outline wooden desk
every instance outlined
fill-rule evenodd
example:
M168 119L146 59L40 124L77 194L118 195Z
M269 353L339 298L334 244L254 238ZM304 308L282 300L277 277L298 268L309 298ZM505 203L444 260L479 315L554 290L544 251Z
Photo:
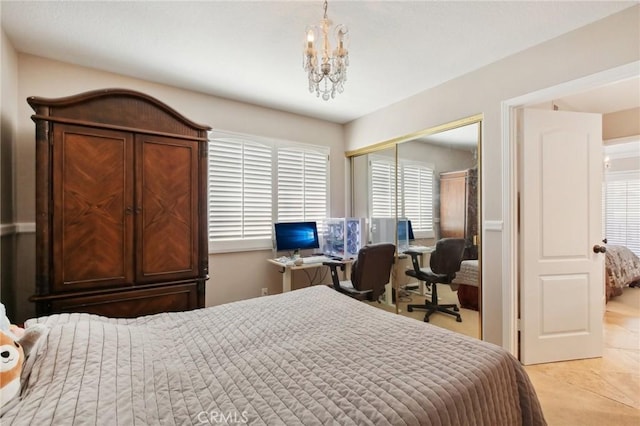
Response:
M292 271L297 270L309 269L313 268L324 267L323 263L311 263L299 265L295 265L292 263L283 263L279 262L274 259L267 259L268 262L279 267L283 269L282 274L283 274L282 293L291 291L292 287ZM345 264L344 276L346 280L350 276L351 270L351 266L353 261L348 259L341 262Z

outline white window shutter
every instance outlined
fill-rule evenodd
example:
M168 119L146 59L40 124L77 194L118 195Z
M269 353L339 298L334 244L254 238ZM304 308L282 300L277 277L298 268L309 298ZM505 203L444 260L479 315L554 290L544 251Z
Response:
M277 222L296 221L317 221L319 230L324 229L324 223L328 213L328 150L303 148L304 147L279 147L277 158Z
M216 252L258 249L264 249L271 246L273 226L273 221L318 221L318 230L322 231L329 209L329 175L328 148L308 145L300 145L248 136L234 135L217 132L212 134L209 144L208 172L208 209L210 250Z
M625 246L635 253L636 255L640 256L640 173L618 172L609 175L605 184L604 205L605 236L608 240L608 244Z
M209 241L217 241L248 239L262 239L271 237L272 219L272 147L266 144L232 138L221 138L210 141L209 150L209 175L208 179L209 209Z
M411 220L413 232L426 231L433 231L433 171L427 167L413 164L409 165L405 164L402 168L403 216Z
M391 160L371 159L370 164L371 210L371 217L395 217L396 205L395 192L396 188L395 179L395 165Z
M433 233L433 190L434 180L432 168L423 163L408 161L404 161L400 164L399 203L399 217L405 217L411 220L413 232ZM395 193L396 189L395 182L395 163L389 159L373 157L370 162L371 210L372 217L395 217L396 208Z

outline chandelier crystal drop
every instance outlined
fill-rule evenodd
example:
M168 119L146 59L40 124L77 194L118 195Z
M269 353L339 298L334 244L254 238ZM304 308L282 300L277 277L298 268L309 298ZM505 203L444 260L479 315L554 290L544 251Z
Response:
M319 97L326 101L330 98L335 98L336 92L341 94L344 90L344 84L347 80L347 68L349 64L348 51L348 28L341 24L337 25L331 30L332 22L327 16L328 1L324 0L324 16L319 25L311 25L306 28L306 38L303 61L304 70L308 73L309 91ZM331 49L330 33L333 33L335 49ZM320 50L321 56L318 60L318 50Z

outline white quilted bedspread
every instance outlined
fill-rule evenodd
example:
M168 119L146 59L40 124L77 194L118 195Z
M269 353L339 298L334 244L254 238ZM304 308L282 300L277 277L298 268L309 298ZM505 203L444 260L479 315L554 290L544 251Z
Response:
M479 270L478 263L478 259L474 260L466 260L462 261L460 269L456 274L455 278L452 280L452 284L462 284L469 285L477 287L479 286L478 274Z
M84 424L117 425L261 424L274 425L524 425L545 424L537 398L527 376L518 361L498 347L418 321L391 314L341 295L324 285L284 294L253 299L189 312L160 314L134 319L112 319L86 314L60 314L33 320L50 326L49 335L22 375L25 382L21 396L2 408L0 423L4 425Z

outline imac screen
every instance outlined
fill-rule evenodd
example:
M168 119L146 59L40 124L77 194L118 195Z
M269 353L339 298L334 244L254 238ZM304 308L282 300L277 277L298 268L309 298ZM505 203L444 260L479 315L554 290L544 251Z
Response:
M319 248L319 243L316 222L281 222L279 223L274 223L276 250L280 251L300 249L312 249Z
M415 238L412 227L412 223L410 219L408 222L408 240L411 241L415 240Z
M407 248L409 244L409 232L408 223L409 221L405 218L399 218L397 224L397 228L398 248L403 250Z

